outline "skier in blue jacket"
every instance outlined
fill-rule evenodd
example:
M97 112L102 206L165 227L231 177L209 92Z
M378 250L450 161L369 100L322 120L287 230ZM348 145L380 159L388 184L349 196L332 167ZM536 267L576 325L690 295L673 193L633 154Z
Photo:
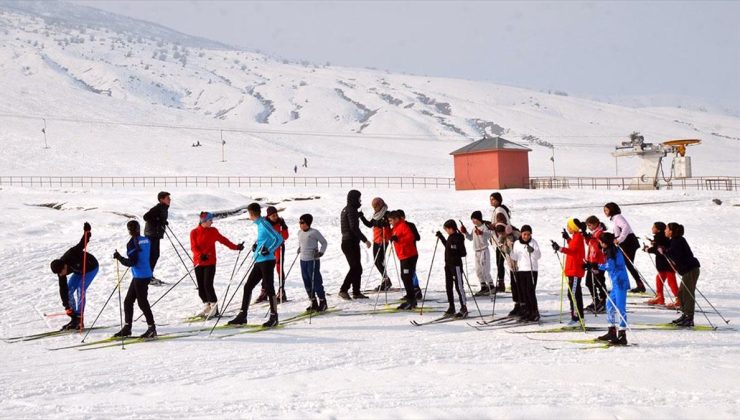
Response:
M152 271L150 263L150 254L151 244L149 238L141 236L139 222L132 220L127 223L127 228L131 238L127 244L127 258L122 256L116 250L113 256L123 265L131 268L133 278L128 289L124 302L125 325L114 337L127 337L132 335L131 327L133 318L133 305L136 300L147 322L148 328L141 338L155 338L157 335L154 318L147 297L149 284L152 278Z
M244 289L241 310L236 317L227 323L231 325L247 324L247 317L252 291L256 285L262 282L262 287L266 290L270 306L270 318L262 326L267 327L275 327L278 323L277 302L274 285L274 272L276 261L274 253L283 242L283 238L261 214L261 209L259 203L251 203L247 208L249 217L257 228L257 239L252 248L254 260L254 266L247 279Z
M597 265L594 263L585 263L583 268L594 270L602 270L607 272L612 283L612 288L606 303L607 319L610 326L608 331L605 335L598 337L598 340L607 341L613 345L627 345L627 340L626 336L627 320L626 309L627 293L629 289L629 281L626 263L622 253L614 243L615 236L611 233L603 232L599 238L599 243L606 256L606 263Z

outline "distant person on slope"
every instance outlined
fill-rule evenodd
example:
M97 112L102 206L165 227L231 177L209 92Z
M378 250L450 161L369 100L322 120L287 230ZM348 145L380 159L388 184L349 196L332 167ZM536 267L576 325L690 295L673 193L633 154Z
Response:
M389 239L393 243L396 254L399 260L402 281L406 292L405 301L397 308L403 310L410 310L417 307L416 294L413 284L413 278L415 275L418 258L418 252L416 246L415 235L407 222L401 218L399 211L391 211L388 216L389 221L392 227L392 234Z
M125 322L123 328L113 337L127 337L132 335L133 309L134 301L138 302L138 305L145 317L148 327L145 333L139 337L144 338L155 338L157 333L154 319L148 299L148 288L152 275L150 264L150 239L140 235L140 225L136 220L130 220L126 226L131 238L127 244L126 258L115 251L113 257L123 265L131 268L133 278L131 282L124 301L124 312Z
M274 282L274 273L276 261L274 253L283 242L283 238L277 233L266 219L261 216L261 209L259 203L253 202L247 207L249 218L257 228L257 239L252 248L254 262L254 266L250 273L244 286L241 310L236 317L228 322L229 325L241 325L247 323L247 317L253 289L261 282L266 290L270 306L270 317L263 327L274 327L278 325L277 303Z
M50 265L51 271L58 276L60 297L66 313L72 319L69 323L63 326L61 330L72 330L82 328L82 317L84 313L85 299L85 293L97 274L99 265L97 259L91 254L85 251L91 235L91 226L86 221L83 226L83 235L78 244L67 250L61 258L53 260ZM69 280L66 278L70 275Z
M392 283L387 273L386 262L386 254L391 234L390 226L387 214L389 209L383 199L379 197L374 197L371 204L374 211L371 220L367 220L362 212L359 212L360 219L366 227L373 229L373 247L374 263L376 268L383 278L381 284L374 289L377 291L385 291L391 289Z
M289 237L288 227L284 219L278 215L278 211L273 205L266 208L266 218L275 231L279 233L283 239L283 244L274 252L276 263L275 268L278 275L277 303L281 303L288 300L285 291L285 269L284 265L285 243ZM267 300L267 294L263 284L259 296L255 299L255 303L260 303Z
M158 203L147 212L143 217L145 223L144 234L149 240L151 247L150 256L149 256L152 275L151 285L162 285L162 282L153 275L154 270L160 255L160 241L165 235L168 223L168 211L171 201L170 193L164 191L158 192Z
M214 316L218 316L217 296L214 287L214 282L217 260L215 243L219 242L231 249L240 251L244 249L243 243L235 244L220 234L218 230L212 226L214 217L212 213L208 212L201 212L199 218L199 225L190 232L190 242L194 263L199 295L204 305L203 310L196 315L208 319Z
M636 283L636 287L629 291L633 293L642 293L646 291L645 285L642 281L638 272L634 265L634 261L636 253L639 248L639 243L630 225L621 213L620 207L616 203L610 202L605 205L603 210L605 215L613 222L613 226L612 230L615 237L615 245L626 254L627 269L632 276Z
M359 243L361 242L365 244L367 248L370 248L371 244L360 230L359 223L359 215L358 210L361 205L361 193L356 190L350 190L347 195L347 204L342 210L340 217L340 225L342 237L341 248L349 265L349 270L340 288L338 296L343 299L347 300L356 299L367 299L368 297L361 293L361 279L363 268L362 268L360 248ZM352 287L352 298L348 292L350 287Z

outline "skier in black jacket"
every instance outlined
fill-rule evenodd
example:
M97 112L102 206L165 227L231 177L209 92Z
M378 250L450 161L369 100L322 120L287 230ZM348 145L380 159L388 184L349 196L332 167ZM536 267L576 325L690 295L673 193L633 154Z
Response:
M667 224L666 235L670 240L668 248L658 248L659 253L666 256L670 263L676 270L681 277L681 284L679 288L679 298L682 315L671 323L684 327L694 327L695 295L696 284L700 274L700 262L695 257L689 245L684 237L684 226L674 222Z
M144 235L150 240L151 246L151 251L149 256L152 273L152 279L149 285L162 285L162 282L153 275L154 270L160 254L160 240L164 237L168 223L168 211L171 201L170 193L164 191L158 192L158 203L147 212L143 217L145 221Z
M465 242L465 237L460 233L454 220L450 219L445 222L443 226L448 235L446 239L440 231L435 232L437 237L445 247L445 268L446 292L449 304L448 310L445 313L445 317L466 318L468 314L466 303L466 298L463 280L462 259L466 255ZM455 307L453 291L453 283L458 295L461 307L459 312L455 314Z
M359 215L358 210L361 205L361 193L356 190L350 190L347 195L347 204L343 209L340 216L340 225L342 236L341 248L350 266L349 270L340 289L339 297L346 300L351 300L348 292L351 285L352 289L352 298L357 299L367 299L368 297L361 293L361 278L363 269L361 262L361 256L359 243L363 242L368 249L372 245L361 231L359 225Z
M66 251L62 257L51 262L50 267L52 272L58 276L60 296L67 315L71 317L71 321L62 327L62 330L82 328L82 317L84 313L85 299L85 292L92 282L97 274L99 265L97 259L91 254L86 252L86 247L91 235L91 226L86 221L83 226L84 233L79 243ZM68 281L66 275L71 275Z

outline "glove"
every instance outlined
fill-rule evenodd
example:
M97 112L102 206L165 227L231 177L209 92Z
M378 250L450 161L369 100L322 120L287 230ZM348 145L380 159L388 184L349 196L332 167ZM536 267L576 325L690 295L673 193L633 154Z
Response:
M323 256L323 252L321 252L317 250L316 252L315 250L314 258L317 259L321 258Z
M90 232L91 230L91 226L88 222L84 222L83 229L86 232Z
M441 240L445 239L444 238L443 234L439 231L437 231L435 235L435 236Z
M252 252L256 252L257 246L256 242L252 244L251 250Z
M237 243L237 248L235 248L239 251L242 251L244 248L244 243L242 242L238 244Z
M583 234L584 239L589 240L594 236L592 234L587 232L584 229Z
M200 254L200 261L203 262L207 261L209 258L210 257L206 254L202 254L201 256Z
M530 254L534 252L534 249L531 245L527 245L526 248L528 253L530 253Z
M582 269L586 270L587 271L594 267L593 266L591 263L587 262L586 262L582 265Z
M116 250L113 255L113 258L120 261L122 257L121 256L117 250Z
M462 232L460 233L467 234L467 230L465 226L461 224L460 230Z
M559 251L561 247L554 241L551 240L551 246L554 251L557 252Z
M398 242L399 239L398 239L397 235L393 235L390 237L390 241L393 242Z
M262 256L266 256L269 255L269 250L264 246L263 246L260 251L260 253Z
M163 225L164 224L166 226L170 225L169 224L168 221L164 221Z
M569 234L568 233L565 229L563 229L562 234L562 238L568 241L571 239Z

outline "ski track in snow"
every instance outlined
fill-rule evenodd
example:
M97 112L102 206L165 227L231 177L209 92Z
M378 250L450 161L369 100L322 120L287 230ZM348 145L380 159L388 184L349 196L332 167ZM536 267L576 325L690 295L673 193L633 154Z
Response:
M73 350L49 352L49 348L79 343L78 335L0 345L7 363L0 373L2 412L7 417L124 417L212 417L215 413L229 417L352 418L485 418L578 417L601 418L667 417L682 418L706 417L708 406L714 418L738 417L740 336L734 329L714 332L668 331L635 331L628 336L638 347L581 351L575 343L532 341L510 329L478 331L461 322L414 327L408 321L438 317L438 313L347 316L329 314L290 324L281 329L218 339L202 334L181 339L80 352ZM0 334L5 337L48 330L38 314L60 312L56 279L48 271L48 262L78 241L84 219L94 224L90 250L101 262L101 270L88 291L88 324L116 284L112 251L126 247L125 218L110 211L141 215L151 206L156 190L41 190L5 188L0 191L4 214L0 229L11 233L0 242L5 282L0 285L0 307L4 308ZM601 204L612 199L620 203L698 199L687 213L685 203L624 207L624 214L642 237L654 220L676 220L686 225L688 240L703 266L698 286L733 325L738 315L736 244L717 248L714 227L736 215L736 194L704 192L690 195L674 192L566 192L510 190L503 193L517 224L530 223L544 252L537 293L542 311L559 311L559 266L546 244L556 238L567 217L600 214ZM487 212L487 192L368 190L362 191L365 204L375 195L383 196L392 208L402 207L421 232L419 274L422 284L426 281L434 243L432 233L448 218L463 219L475 208ZM310 211L330 244L321 265L330 304L348 311L373 308L374 300L345 302L335 296L347 267L339 248L338 216L346 192L322 190L318 200L281 202L292 235L299 215ZM271 202L306 194L305 190L243 191L174 189L170 225L184 245L199 211L237 208L260 196ZM201 308L191 281L187 278L153 309L160 334L200 327L181 321ZM296 264L287 282L290 301L280 307L281 319L300 312L307 304ZM254 240L254 229L243 215L217 220L215 226L231 240ZM176 281L185 271L165 238L157 274L168 282ZM220 300L225 290L236 254L221 246L215 287ZM676 316L673 312L629 307L631 323L664 323ZM430 279L430 299L443 299L442 253L438 251ZM374 287L380 279L376 270L368 276L370 252L363 249L363 287ZM118 325L116 295L98 325ZM654 272L644 253L638 253L637 266L651 280ZM261 322L267 306L258 304L250 309L250 322ZM496 314L508 312L512 305L508 294L497 299ZM549 334L546 338L584 338L598 333ZM728 223L723 230L729 238L740 234L737 223ZM295 255L295 238L288 239L286 267ZM89 341L109 336L116 328L91 332ZM64 201L61 210L25 205ZM588 316L588 325L605 325L605 316ZM166 291L165 287L150 287L150 302ZM477 298L482 311L490 315L490 299ZM535 329L560 325L556 318L546 318L543 326ZM469 263L472 286L477 289L472 259ZM142 333L146 325L141 321L134 324L134 333ZM233 313L242 299L240 292L228 311ZM427 302L425 308L445 308L443 303ZM49 318L52 328L61 325L63 318ZM721 207L710 202L715 196L727 202ZM389 293L388 302L395 302L401 294ZM396 268L391 267L391 278L398 284ZM469 298L471 317L476 314L474 302ZM378 306L383 308L386 296L380 295ZM547 351L542 344L563 349ZM707 324L700 313L696 324ZM723 324L715 315L711 322Z

